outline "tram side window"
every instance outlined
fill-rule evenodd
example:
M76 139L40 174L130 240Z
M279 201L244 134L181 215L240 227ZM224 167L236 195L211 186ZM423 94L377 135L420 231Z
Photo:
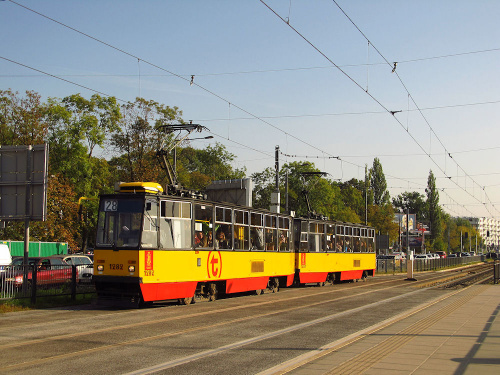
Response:
M344 246L344 252L352 252L352 245L353 247L352 240L352 227L345 227Z
M339 252L344 252L347 250L345 244L344 237L344 233L345 227L342 225L338 225L336 228L336 234L337 232L336 239L336 251Z
M197 248L213 248L213 207L210 205L195 204L194 217L195 221L194 236L194 247Z
M353 233L352 242L353 240L353 244L352 248L354 252L359 252L360 250L361 245L360 238L360 228L355 227L355 228L351 229L353 230L352 235Z
M229 208L220 207L216 207L216 220L215 243L215 247L218 249L232 249L232 210Z
M265 226L266 224L265 232L265 236L266 250L270 250L272 251L276 250L277 244L277 219L275 216L265 215Z
M157 242L158 220L158 206L155 200L148 200L146 203L144 216L143 231L141 241L141 248L157 248Z
M243 250L249 250L249 223L248 218L249 216L247 211L234 210L234 249Z
M309 251L312 252L318 252L322 251L321 246L321 240L318 227L319 227L319 224L315 223L310 223L309 228Z
M250 250L264 250L264 230L263 215L259 213L252 212L250 215Z
M329 251L335 251L335 225L331 224L326 224L326 250Z
M290 223L288 218L278 218L279 224L279 251L289 251L289 229Z
M325 250L326 252L325 243L326 239L325 230L325 225L323 224L318 224L318 230L320 245L319 243L320 249L320 251L324 252Z
M367 230L366 228L362 228L361 231L361 247L360 251L363 252L367 252Z
M192 248L192 234L191 211L191 202L165 201L161 201L160 206L160 247L168 249L175 248L173 249Z
M300 252L308 252L309 250L309 224L307 221L303 221L300 225L300 246L299 248Z
M370 229L367 231L369 231L367 241L367 251L369 252L373 252L375 251L374 240L374 230Z

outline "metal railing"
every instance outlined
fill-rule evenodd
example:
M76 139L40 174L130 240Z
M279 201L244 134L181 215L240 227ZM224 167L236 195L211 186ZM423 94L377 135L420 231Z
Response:
M35 304L38 297L58 296L69 295L74 301L77 294L95 292L95 288L90 278L83 279L78 277L80 271L77 266L65 265L38 267L32 265L10 266L0 273L0 299L30 298L32 303Z
M456 257L433 259L414 259L414 272L439 270L441 269L458 266L471 263L483 261L485 260L484 256L468 256L464 257ZM403 273L407 272L406 259L377 259L377 264L376 273Z

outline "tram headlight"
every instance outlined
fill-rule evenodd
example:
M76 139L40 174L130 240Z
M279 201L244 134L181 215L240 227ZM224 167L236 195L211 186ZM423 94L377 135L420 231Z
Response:
M131 265L128 267L129 272L135 272L135 266Z
M102 271L100 272L104 271L104 266L102 265L98 265L97 267L97 271Z

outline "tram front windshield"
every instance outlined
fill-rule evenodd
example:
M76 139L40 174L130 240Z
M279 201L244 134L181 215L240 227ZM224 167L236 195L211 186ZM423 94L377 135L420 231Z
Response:
M105 198L101 199L99 211L96 246L101 247L116 247L135 248L139 247L140 239L141 226L144 208L144 199L122 199L114 197L112 198Z

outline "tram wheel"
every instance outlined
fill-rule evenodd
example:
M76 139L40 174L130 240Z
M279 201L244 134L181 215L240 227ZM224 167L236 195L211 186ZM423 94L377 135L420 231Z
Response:
M325 286L325 282L318 282L317 285L319 287L321 287Z
M259 295L263 294L264 291L262 289L258 289L254 291L255 295Z
M217 286L215 283L211 283L209 286L208 299L208 301L216 301L217 299L218 293Z
M188 305L192 303L193 303L193 297L189 297L185 298L181 298L177 301L179 301L179 304L184 305Z
M268 289L271 293L275 293L279 291L279 279L277 278L270 278L268 285Z

